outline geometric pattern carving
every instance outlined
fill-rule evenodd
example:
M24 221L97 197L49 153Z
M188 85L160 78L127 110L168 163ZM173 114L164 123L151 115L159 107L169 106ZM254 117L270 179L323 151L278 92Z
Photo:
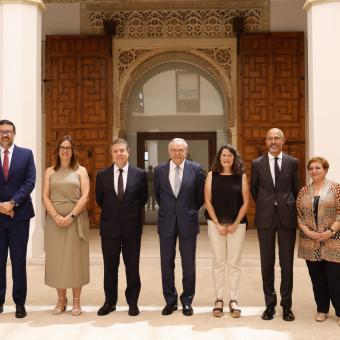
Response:
M112 19L117 22L117 32L116 37L124 39L141 38L145 39L156 38L223 38L233 36L232 23L232 19L236 16L243 16L245 19L245 30L248 32L259 32L263 30L262 19L262 9L201 9L195 10L191 9L165 10L106 10L88 10L88 33L104 33L103 20ZM89 4L88 9L92 6L97 6Z
M118 62L119 80L120 80L124 73L128 68L138 57L147 52L151 50L145 49L130 49L126 50L120 49L118 51Z
M232 64L231 55L231 48L224 48L226 49L218 48L206 48L204 49L199 49L199 51L201 51L208 55L210 57L220 65L226 72L230 79L231 73Z

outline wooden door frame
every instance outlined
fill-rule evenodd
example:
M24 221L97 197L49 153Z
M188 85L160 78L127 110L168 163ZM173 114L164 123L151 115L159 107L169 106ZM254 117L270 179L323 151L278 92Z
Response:
M177 137L182 138L188 141L193 140L208 140L208 153L209 165L211 165L216 154L216 144L217 146L216 137L216 132L137 132L137 166L144 169L144 163L145 141L148 140L170 140Z

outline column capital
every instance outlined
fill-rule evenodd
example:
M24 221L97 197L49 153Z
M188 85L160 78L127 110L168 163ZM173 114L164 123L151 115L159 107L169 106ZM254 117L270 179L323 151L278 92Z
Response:
M5 4L30 4L35 5L41 10L45 10L46 8L45 3L44 5L43 0L0 0L0 5Z
M303 8L303 9L307 11L308 10L309 10L312 5L316 5L325 3L336 2L340 3L340 0L307 0L304 5Z

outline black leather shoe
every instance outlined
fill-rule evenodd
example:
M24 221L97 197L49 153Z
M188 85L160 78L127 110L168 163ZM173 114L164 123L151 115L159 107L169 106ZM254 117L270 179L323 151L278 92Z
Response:
M129 306L128 315L132 316L136 316L139 315L140 312L138 306Z
M114 311L116 310L116 306L112 304L105 302L103 306L97 311L97 315L99 316L103 316L109 314L109 313Z
M184 306L183 304L183 309L182 311L183 315L188 316L192 316L193 314L193 308L190 306L192 305L186 304Z
M173 305L168 304L163 308L162 313L162 315L169 315L171 314L178 309L178 308L177 304Z
M24 305L21 305L17 304L16 307L15 317L18 318L23 318L27 316L27 313Z
M0 305L0 313L4 312L3 311L3 305Z
M275 314L275 307L267 307L263 313L261 317L264 320L272 320Z
M294 321L295 319L295 317L291 309L289 308L283 308L283 312L282 317L284 321Z

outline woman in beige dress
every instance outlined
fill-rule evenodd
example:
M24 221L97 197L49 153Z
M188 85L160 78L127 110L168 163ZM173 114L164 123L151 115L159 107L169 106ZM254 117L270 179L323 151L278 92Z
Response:
M70 136L65 135L58 143L55 152L55 165L48 168L45 172L43 187L43 201L47 212L45 227L45 250L46 254L45 271L45 283L49 286L57 288L58 302L51 314L57 315L63 313L66 309L67 302L66 293L67 288L72 288L73 294L73 302L72 315L76 316L81 314L80 297L82 286L89 282L89 248L88 237L89 223L86 208L90 187L88 175L86 169L78 164L76 155L75 146Z

